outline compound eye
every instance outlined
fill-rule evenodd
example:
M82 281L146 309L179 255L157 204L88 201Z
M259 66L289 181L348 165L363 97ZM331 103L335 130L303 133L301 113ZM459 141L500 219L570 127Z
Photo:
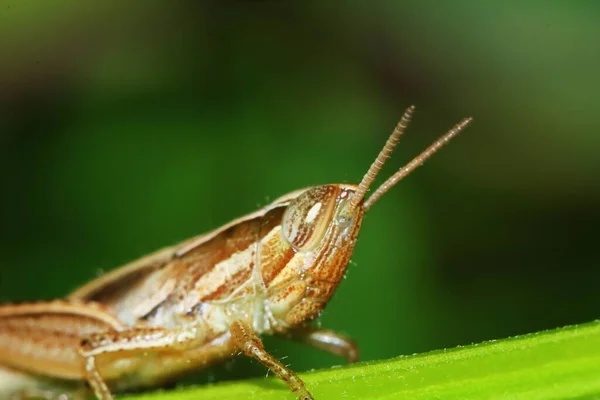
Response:
M346 202L340 206L340 213L339 211L336 217L336 222L339 227L343 229L347 228L347 227L351 226L354 220L354 214L350 211L352 210L348 210L348 206L349 202Z
M293 200L284 213L282 224L282 232L284 237L295 249L303 251L308 251L316 248L324 236L331 221L335 206L337 190L335 186L331 185L326 185L309 189Z

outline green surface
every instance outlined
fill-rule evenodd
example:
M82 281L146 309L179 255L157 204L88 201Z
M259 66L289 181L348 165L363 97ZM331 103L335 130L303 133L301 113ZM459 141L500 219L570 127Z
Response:
M316 399L447 399L518 399L523 400L600 398L600 321L587 324L451 349L332 369L302 374L306 384ZM295 399L284 385L273 378L251 380L178 390L155 392L127 398L140 400L233 399Z

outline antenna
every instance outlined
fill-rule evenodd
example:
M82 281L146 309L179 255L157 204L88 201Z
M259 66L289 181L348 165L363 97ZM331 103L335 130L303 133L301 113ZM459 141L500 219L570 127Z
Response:
M392 152L398 143L400 138L406 129L410 121L416 106L410 106L404 113L401 119L388 139L383 148L364 176L352 198L349 205L350 209L354 209L364 197L370 186L385 163L390 157Z
M468 126L471 122L473 118L469 117L464 119L431 145L424 151L399 170L384 182L363 204L363 208L367 210L384 194L397 183L421 165L437 151ZM378 158L373 164L363 179L361 186L366 181L367 187L374 179L367 179L368 175L381 157L388 145L394 134L392 134ZM356 193L361 190L360 186ZM360 197L364 196L363 192Z

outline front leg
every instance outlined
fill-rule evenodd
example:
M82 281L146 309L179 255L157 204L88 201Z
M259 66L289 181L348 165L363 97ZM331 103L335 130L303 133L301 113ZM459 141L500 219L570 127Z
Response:
M265 350L262 342L255 332L250 329L246 324L236 321L230 326L231 336L238 349L248 356L258 360L287 384L292 391L295 392L299 400L313 400L312 396L306 388L303 382L294 372L272 356Z
M307 326L303 326L294 329L283 336L309 345L321 350L346 358L347 362L351 364L357 362L359 357L359 350L357 344L350 338L342 334L329 330Z
M200 335L197 327L192 326L176 329L172 329L145 327L133 328L120 332L110 331L94 334L83 340L79 352L86 359L85 366L87 379L96 396L100 400L112 400L113 397L106 383L97 366L96 360L98 356L111 355L118 357L124 352L141 353L154 350L169 351L181 350L195 346L202 341L203 335Z

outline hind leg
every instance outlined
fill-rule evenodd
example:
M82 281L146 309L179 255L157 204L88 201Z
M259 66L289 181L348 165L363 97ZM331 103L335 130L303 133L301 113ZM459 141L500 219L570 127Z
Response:
M10 400L84 400L87 398L85 390L80 390L67 393L59 390L28 389L24 389L14 394L10 398Z

